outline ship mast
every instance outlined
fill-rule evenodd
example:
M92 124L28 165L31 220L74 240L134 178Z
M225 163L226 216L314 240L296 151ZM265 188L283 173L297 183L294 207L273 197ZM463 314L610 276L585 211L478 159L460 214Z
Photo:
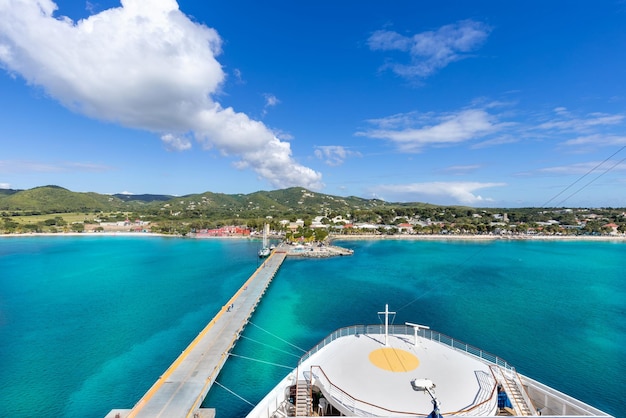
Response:
M265 223L263 228L262 243L262 248L266 248L267 246L267 232L269 225L266 223Z
M388 332L389 318L389 314L394 314L395 316L396 312L390 312L388 309L388 304L386 304L385 307L385 311L383 312L378 312L379 315L385 314L385 347L389 346L388 345Z

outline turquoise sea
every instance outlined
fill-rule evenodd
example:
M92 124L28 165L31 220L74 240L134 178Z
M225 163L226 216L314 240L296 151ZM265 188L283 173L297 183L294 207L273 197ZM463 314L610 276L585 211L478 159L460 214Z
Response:
M356 324L376 324L386 302L396 314L395 323L418 322L502 357L526 374L617 416L624 416L626 377L626 243L505 241L483 242L383 241L346 241L337 243L355 250L354 256L323 260L286 260L233 352L239 356L229 360L204 404L218 409L217 417L241 417L251 409L247 402L257 402L296 362L303 349L308 349L336 328ZM104 417L112 408L131 408L257 267L259 242L244 240L202 240L138 236L30 237L0 238L0 416Z

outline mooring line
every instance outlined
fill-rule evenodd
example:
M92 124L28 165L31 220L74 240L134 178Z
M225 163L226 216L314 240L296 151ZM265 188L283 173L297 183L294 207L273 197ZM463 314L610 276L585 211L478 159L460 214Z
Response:
M285 368L291 370L295 369L294 368L293 366L289 366L283 365L276 363L271 362L257 359L236 354L232 353L229 353L229 356L242 358L245 359L275 366Z
M236 393L223 385L217 381L215 381L213 382L227 391L241 400L245 402L250 405L250 406L255 407L255 405Z
M286 354L290 355L299 359L301 356L297 354L292 353L285 350L280 349L269 344L258 341L250 338L243 335L239 337L253 342L258 344L272 349Z
M295 348L302 351L304 353L308 352L307 351L307 350L301 348L275 335L259 326L250 321L249 324L250 324L256 327L274 337L285 343L290 345Z

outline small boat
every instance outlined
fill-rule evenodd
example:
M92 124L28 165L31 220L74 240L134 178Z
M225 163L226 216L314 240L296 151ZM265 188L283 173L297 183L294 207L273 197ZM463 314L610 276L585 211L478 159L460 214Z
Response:
M271 252L271 251L268 245L269 224L264 224L263 233L262 247L259 251L258 254L260 258L264 258L269 256Z
M339 329L328 336L304 355L299 361L296 368L256 405L247 417L259 418L327 415L357 417L432 417L463 416L467 417L508 416L605 417L609 415L583 402L517 372L514 367L502 359L418 324L389 325L389 316L393 314L386 305L385 311L377 313L385 318L382 325L358 325Z

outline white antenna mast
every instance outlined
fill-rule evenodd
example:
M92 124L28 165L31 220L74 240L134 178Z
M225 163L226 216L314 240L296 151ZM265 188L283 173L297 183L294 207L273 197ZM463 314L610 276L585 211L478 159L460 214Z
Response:
M417 345L418 337L418 333L420 329L424 329L425 330L430 329L430 327L423 325L406 322L405 325L410 326L414 328L414 345Z
M389 314L394 314L395 316L396 312L389 312L388 308L388 304L386 304L385 307L385 311L383 312L378 312L379 315L384 314L385 316L385 345L387 348L388 344L388 332L389 318Z

